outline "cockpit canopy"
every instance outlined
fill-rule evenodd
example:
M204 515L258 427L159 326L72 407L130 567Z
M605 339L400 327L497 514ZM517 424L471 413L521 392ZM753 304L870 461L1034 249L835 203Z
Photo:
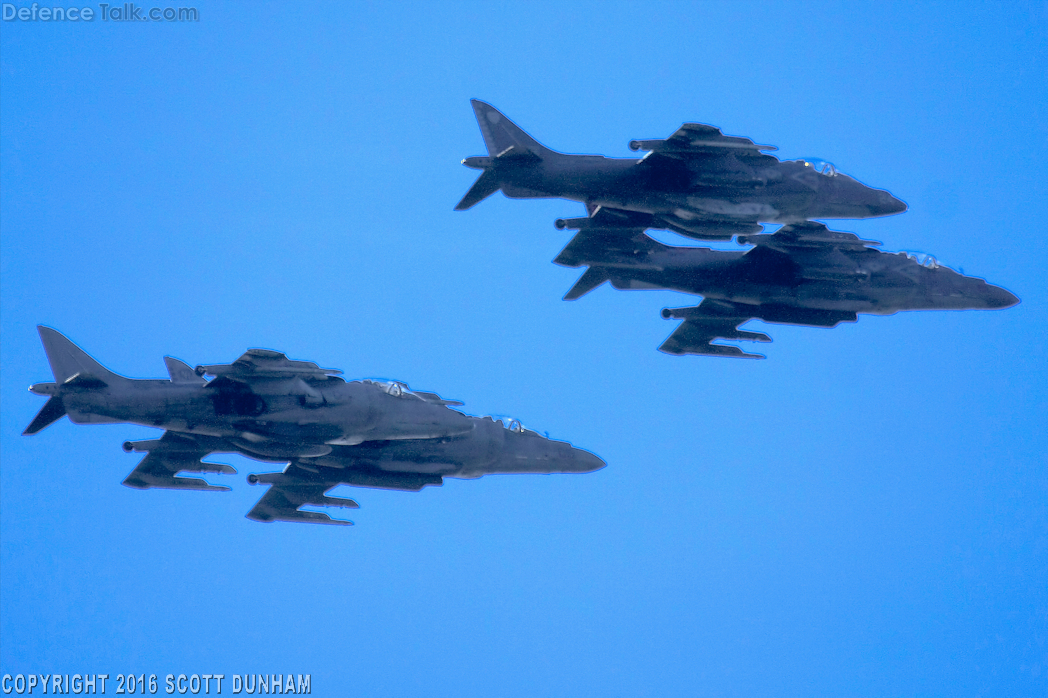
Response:
M503 428L516 433L530 435L541 435L533 430L526 428L518 419L502 415L490 415L485 418L503 426Z
M921 252L915 252L901 251L896 254L903 255L908 259L926 268L932 269L936 269L942 266L933 255Z
M397 381L389 381L373 379L363 379L362 382L374 385L388 394L394 397L403 397L406 395L410 395L414 396L407 384Z
M825 176L832 177L837 175L837 169L831 162L818 158L811 158L805 157L798 160L803 163L805 167L812 167L816 172Z

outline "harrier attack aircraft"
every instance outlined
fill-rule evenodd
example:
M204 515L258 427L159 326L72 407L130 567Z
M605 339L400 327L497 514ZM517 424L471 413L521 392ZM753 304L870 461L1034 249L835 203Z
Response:
M863 240L852 234L828 230L823 223L805 222L785 226L773 234L740 236L737 242L754 246L745 252L663 245L644 234L645 227L625 228L617 215L610 226L601 228L602 212L592 218L579 220L588 223L554 261L560 265L589 268L564 298L573 301L608 280L617 289L668 289L704 296L698 307L663 309L662 316L684 320L659 349L668 353L760 358L735 346L711 343L714 339L771 341L767 334L737 329L739 325L755 318L774 323L827 327L856 320L859 313L889 315L904 310L991 309L1011 307L1020 300L1003 288L987 284L984 280L960 274L928 257L922 259L903 252L892 254L870 248L878 242Z
M472 104L489 155L464 158L463 165L483 172L455 209L464 211L499 190L510 198L564 198L584 202L590 215L599 206L606 216L619 212L643 215L645 227L667 229L695 239L731 239L734 235L761 232L760 223L790 223L813 219L869 218L904 212L907 205L886 191L870 188L820 160L781 161L761 151L775 150L774 146L758 145L749 139L723 135L719 129L705 124L686 123L666 140L631 140L630 149L649 151L640 159L567 154L552 151L537 142L492 106L475 99Z
M232 466L202 461L211 453L235 453L260 461L288 463L283 472L248 476L249 482L273 485L247 516L255 520L350 524L319 512L298 510L305 505L358 508L353 500L326 496L326 492L339 484L416 491L427 485L442 485L442 477L475 478L488 473L557 473L590 472L605 466L597 456L522 428L518 422L469 417L448 407L463 403L443 399L433 392L413 391L401 382L343 380L335 369L324 369L311 362L290 360L282 353L252 348L233 363L191 367L175 358L165 357L170 379L129 380L108 370L55 330L40 325L39 332L56 382L31 385L30 391L50 398L23 434L35 434L65 415L77 424L130 423L166 429L159 439L123 443L124 451L148 453L122 484L139 489L229 490L196 477L183 477L180 473L236 473Z

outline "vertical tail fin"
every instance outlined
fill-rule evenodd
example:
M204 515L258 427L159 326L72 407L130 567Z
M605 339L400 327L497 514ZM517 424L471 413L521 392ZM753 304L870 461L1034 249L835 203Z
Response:
M38 330L56 382L60 384L65 382L70 378L78 374L94 377L106 383L127 380L108 370L56 330L43 326L38 326Z
M473 98L471 102L490 157L496 157L515 145L518 151L530 151L536 155L541 156L554 152L539 143L491 105Z

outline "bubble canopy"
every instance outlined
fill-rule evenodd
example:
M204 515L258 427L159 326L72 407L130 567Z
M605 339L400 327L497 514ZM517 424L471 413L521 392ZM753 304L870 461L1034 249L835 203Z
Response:
M820 174L831 177L836 175L838 171L834 164L821 158L803 157L796 160L803 163L807 167L811 167Z

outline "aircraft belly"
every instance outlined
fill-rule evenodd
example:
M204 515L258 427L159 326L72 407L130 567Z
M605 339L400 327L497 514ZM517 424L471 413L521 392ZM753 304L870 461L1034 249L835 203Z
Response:
M665 284L657 284L637 279L613 280L613 286L618 289L623 290L661 290L666 288Z
M300 443L285 443L278 441L257 441L253 439L233 438L229 440L240 450L250 457L255 458L284 459L289 458L314 458L328 455L332 451L331 446L324 444Z
M80 413L67 410L66 413L72 423L79 424L95 424L118 423L122 423L128 420L124 420L92 413Z
M757 307L766 306L794 307L798 309L869 313L880 307L878 303L865 295L837 291L832 293L825 288L771 286L760 288L742 286L731 289L720 288L710 292L698 291L699 295L715 300L720 300Z
M819 287L800 286L794 296L793 304L806 308L855 312L866 312L877 306L877 302L865 290L849 288L847 284L820 284Z
M389 461L376 461L375 464L379 469L389 472L407 472L429 474L445 474L458 471L462 465L439 461L423 461L413 460L409 461L399 460L391 460Z
M224 428L213 423L213 419L198 419L191 415L173 415L169 413L158 419L139 418L120 420L145 426L156 427L175 432L221 438L235 435L238 431L229 427Z
M684 220L692 220L710 215L721 217L753 219L771 222L778 218L780 211L766 202L736 202L725 199L690 196L686 200L686 208L682 207L674 209L672 214Z
M800 309L851 312L864 312L873 305L866 298L851 298L840 295L835 297L823 292L813 292L807 291L803 289L791 289L784 293L776 293L762 294L758 303L762 304L795 307Z

